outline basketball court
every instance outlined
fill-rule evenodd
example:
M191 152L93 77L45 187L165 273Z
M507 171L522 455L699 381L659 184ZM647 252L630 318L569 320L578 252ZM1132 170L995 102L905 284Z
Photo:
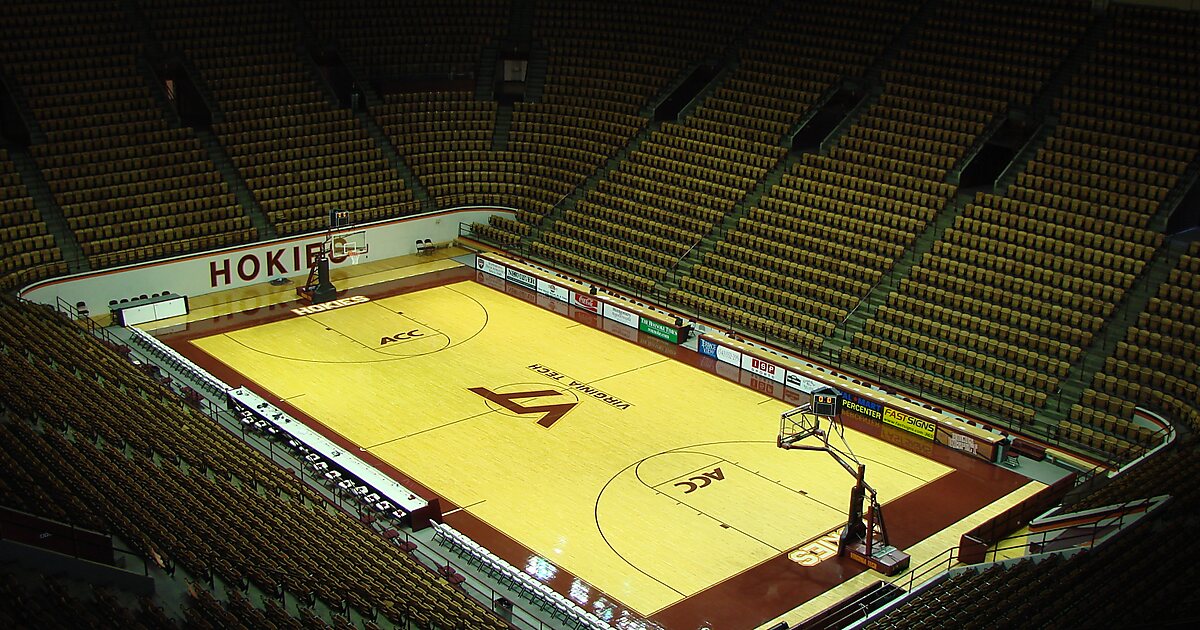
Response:
M376 460L442 503L447 522L594 610L604 605L669 625L738 592L766 589L762 577L813 582L809 587L788 586L743 604L788 600L798 589L812 596L862 571L839 559L815 562L801 551L844 524L852 477L823 453L780 450L775 443L780 414L791 405L717 374L711 360L681 349L674 358L607 332L591 313L557 312L521 295L479 282L472 268L443 265L437 274L346 291L338 307L311 311L296 303L190 324L163 339L231 384L245 384L371 461ZM855 431L852 424L846 436L886 510L898 544L914 544L1024 485L1028 480L944 448L912 448L888 426ZM790 610L795 598L784 609L761 611L764 620Z

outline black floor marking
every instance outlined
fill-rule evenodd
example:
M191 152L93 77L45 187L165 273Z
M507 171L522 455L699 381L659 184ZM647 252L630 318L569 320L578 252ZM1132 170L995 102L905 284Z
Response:
M361 447L361 450L370 450L378 447L425 433L450 426L465 421L480 417L494 412L489 408L488 410L469 416L434 426L429 427L425 429L386 440L367 446Z
M629 469L637 467L641 462L656 456L679 451L676 449L672 449L651 455L628 465L616 473L606 482L597 495L594 505L594 521L598 532L607 547L619 558L634 570L680 596L687 597L687 595L633 563L618 551L609 540L600 523L600 517L599 513L600 501L608 487L619 477ZM748 440L729 440L693 445L685 448L694 448L722 444L775 444L770 441ZM683 504L655 488L651 488L655 492L681 504ZM721 520L715 518L705 514L721 525ZM725 460L710 453L703 454ZM771 545L763 544L768 547L774 549Z
M286 356L268 352L262 349L248 345L234 337L229 333L222 333L221 336L252 352L282 360L329 365L364 364L403 360L425 356L469 342L485 330L490 320L490 314L485 306L473 297L454 289L450 286L436 288L444 288L457 294L475 303L483 313L484 319L483 323L476 332L458 342L439 348L425 352L408 355L391 355L375 350L375 354L385 357L372 360L348 361L334 361ZM304 318L312 319L313 315L305 315Z
M725 523L720 519L702 510L679 498L666 493L644 481L640 476L640 465L656 456L652 456L642 460L635 465L634 470L635 477L644 486L663 496L691 509L715 522L741 534L779 553L783 553L786 549L780 549L769 543L740 528ZM700 454L715 457L721 462L729 463L743 470L747 470L724 458L714 454L697 451L674 449L666 453L689 453ZM786 486L782 486L789 490L793 490ZM764 479L761 475L755 475Z
M602 381L608 379L638 371L652 366L671 361L671 358L664 358L664 359L640 366L598 378L587 382L586 385L591 385Z
M682 478L687 478L716 464L708 464L686 473L676 476L665 481L650 487L656 488L659 486L668 484ZM718 456L709 454L710 457L716 458L718 464L722 461L727 461Z
M331 331L340 336L370 351L377 351L377 349L362 342L332 327L326 326L325 330ZM323 323L313 318L318 324ZM309 317L314 317L310 315Z
M448 338L449 336L437 328L426 323L411 316L407 315L399 311L395 311L396 314L420 325ZM376 304L381 308L388 308L377 302L372 302L372 304Z

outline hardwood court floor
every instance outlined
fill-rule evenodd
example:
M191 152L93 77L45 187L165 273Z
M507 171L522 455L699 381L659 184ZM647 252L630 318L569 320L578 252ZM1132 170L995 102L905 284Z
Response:
M568 318L477 283L459 282L396 295L376 294L368 302L312 314L277 311L263 323L220 327L171 342L191 356L214 358L260 392L316 421L444 500L449 522L472 535L492 529L514 544L484 543L514 564L551 581L557 572L572 578L558 590L581 596L595 609L629 610L673 627L695 627L693 618L718 618L705 594L772 588L760 577L802 570L786 553L843 525L852 478L826 454L776 449L778 418L790 405L697 367L614 337L579 318ZM994 488L977 502L980 507L1022 485L1010 474L939 447L920 454L892 443L907 441L877 428L874 435L847 430L847 437L884 504L915 506L888 518L900 546L915 543L964 515L948 508L961 502L929 495ZM837 558L811 573L819 593L862 571ZM785 612L797 603L782 592L785 608L727 611L747 625ZM689 607L687 626L673 623Z

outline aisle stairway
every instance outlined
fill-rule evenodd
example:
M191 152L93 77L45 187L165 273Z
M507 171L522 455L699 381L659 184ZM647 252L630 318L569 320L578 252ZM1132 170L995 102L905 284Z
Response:
M10 158L19 171L21 179L29 192L42 219L61 251L70 273L79 273L92 270L89 262L83 254L75 235L68 225L62 210L56 201L39 167L24 148L10 147L8 153Z

